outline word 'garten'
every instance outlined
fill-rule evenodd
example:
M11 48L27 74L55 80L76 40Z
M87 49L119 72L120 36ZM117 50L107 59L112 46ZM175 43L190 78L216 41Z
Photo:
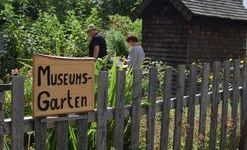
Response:
M51 71L51 67L49 66L39 66L38 69L38 87L40 87L44 84L49 87L50 86L61 86L61 88L64 88L69 85L83 85L88 83L88 81L92 79L92 77L88 77L88 73L71 73L73 74L65 73L58 73L52 74ZM57 110L64 109L65 105L69 107L71 109L75 108L86 107L87 105L87 97L85 96L77 95L73 95L73 91L72 91L68 89L65 97L51 97L51 93L47 90L41 91L38 94L37 98L38 104L38 108L42 111L46 111L50 109L53 110ZM46 82L41 82L44 81Z

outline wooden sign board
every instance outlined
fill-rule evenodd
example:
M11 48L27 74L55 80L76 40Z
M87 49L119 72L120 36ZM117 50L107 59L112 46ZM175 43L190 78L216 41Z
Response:
M86 112L94 110L94 77L95 63L95 59L91 58L70 58L58 57L42 55L37 55L33 57L33 117L50 116L65 114L77 113Z

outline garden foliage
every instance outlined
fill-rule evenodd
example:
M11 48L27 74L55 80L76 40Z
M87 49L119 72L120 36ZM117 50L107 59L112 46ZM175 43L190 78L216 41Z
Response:
M77 57L88 56L88 37L85 30L89 24L95 24L100 30L106 38L108 46L108 51L109 55L103 60L97 60L96 77L100 70L109 70L110 74L109 79L110 83L109 92L109 106L114 106L116 93L115 89L116 83L116 64L119 56L123 56L127 57L128 53L128 49L125 40L128 33L135 33L141 40L141 28L142 24L140 20L132 22L128 16L133 8L138 5L139 0L101 0L97 1L93 0L63 0L59 1L55 0L19 0L15 1L11 0L0 1L0 82L8 83L12 80L10 74L12 69L18 68L21 75L25 77L25 115L28 116L32 114L32 56L35 54L44 54ZM11 111L11 93L7 91L5 102L5 117L10 117ZM47 149L55 149L55 139L53 130L48 130ZM69 130L70 149L76 149L75 129L71 126ZM89 146L94 148L95 125L93 122L89 128ZM33 148L33 142L29 140L34 138L32 133L24 137L28 148ZM132 72L128 70L127 77L126 88L130 89L132 85ZM126 103L130 103L131 91L126 93ZM7 137L4 144L8 150L9 139ZM115 122L110 122L108 126L113 126ZM113 132L109 130L109 137ZM112 143L110 141L108 147L111 147Z
M1 79L14 68L19 68L23 66L18 63L18 58L25 59L29 59L33 56L31 55L40 53L45 54L51 54L65 56L82 57L88 55L88 37L85 30L89 24L95 24L107 38L110 54L122 55L121 54L127 55L128 50L125 41L125 36L129 33L134 33L141 37L141 21L132 22L128 16L120 16L123 15L129 15L131 11L137 4L139 0L134 0L128 3L125 1L112 1L76 0L64 0L60 1L52 0L39 1L35 0L21 0L19 1L1 1L0 6L0 77ZM115 10L111 7L120 8Z

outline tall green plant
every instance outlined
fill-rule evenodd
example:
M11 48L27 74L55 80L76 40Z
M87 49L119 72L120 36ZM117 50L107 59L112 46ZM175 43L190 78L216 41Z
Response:
M119 56L123 57L122 56L127 58L129 53L128 48L125 41L125 36L124 38L123 34L118 31L107 31L106 34L107 43L108 47L108 51L112 56L114 55Z

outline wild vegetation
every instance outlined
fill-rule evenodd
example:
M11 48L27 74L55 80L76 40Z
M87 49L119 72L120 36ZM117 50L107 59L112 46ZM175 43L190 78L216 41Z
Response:
M0 37L1 41L0 60L1 67L0 74L2 80L8 72L9 74L13 68L21 68L20 60L25 59L30 59L32 55L37 53L79 57L87 56L88 52L88 37L85 31L89 24L95 24L107 38L109 50L111 55L114 56L114 53L120 54L123 50L126 56L127 48L124 41L127 34L131 32L141 36L141 21L132 22L128 16L133 8L138 4L138 0L130 1L97 1L91 0L74 1L66 0L59 1L51 0L44 1L28 0L21 1L8 1L0 3Z
M0 1L0 75L1 83L9 83L11 80L11 70L17 68L20 75L25 76L25 115L28 116L32 114L32 67L32 61L31 59L34 54L45 54L75 57L82 57L88 55L88 37L85 31L89 24L93 24L97 26L106 38L108 47L109 55L103 60L98 60L96 67L97 72L102 69L108 69L110 73L109 106L113 106L115 98L116 64L117 58L110 58L124 55L128 56L128 48L125 42L126 35L132 32L141 37L141 28L142 24L140 20L132 22L128 16L133 8L138 5L139 0L122 0L118 1L110 0L103 0L99 1L89 0L64 0L60 1L50 0L43 1L31 0L23 0L19 1ZM7 92L5 106L5 118L9 117L11 112L11 94ZM47 145L48 149L54 149L55 143L53 130L50 130L48 136ZM74 130L72 126L70 129L70 149L76 149L75 144ZM95 132L95 124L90 124L89 139L92 148ZM130 70L128 74L127 88L131 88L132 84ZM28 147L32 147L32 142L28 140L33 138L27 138L33 136L31 133L26 139ZM126 93L126 97L130 100L131 93ZM6 149L8 149L8 139L6 139Z

